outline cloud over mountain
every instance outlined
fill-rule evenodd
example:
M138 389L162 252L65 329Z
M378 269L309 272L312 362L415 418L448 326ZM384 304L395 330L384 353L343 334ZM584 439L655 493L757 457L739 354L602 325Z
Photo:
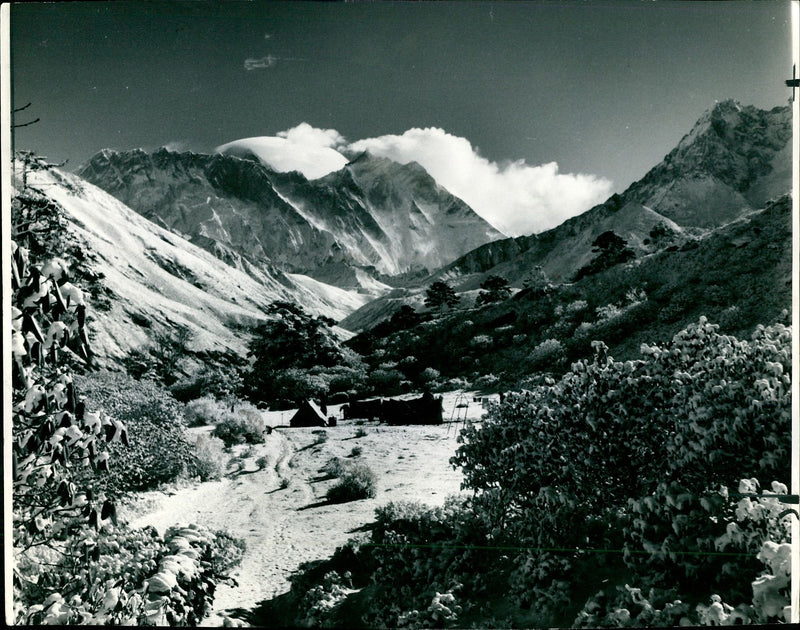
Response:
M389 158L402 163L416 161L450 192L464 200L479 214L501 230L511 235L527 234L548 229L606 199L613 191L609 180L589 174L560 173L556 162L535 166L529 165L523 160L502 164L490 161L480 155L467 139L450 134L439 128L412 128L400 135L387 135L353 142L348 148L357 151L366 150L375 155Z
M304 122L275 136L242 139L217 147L218 152L250 151L277 171L298 170L310 179L318 178L343 167L348 159L336 148L353 152L367 151L376 156L389 158L400 163L417 162L451 193L461 198L480 215L508 235L522 235L549 229L605 200L613 192L610 180L589 174L560 173L556 162L535 166L529 165L523 160L501 164L483 158L467 139L450 134L439 128L412 128L400 135L387 135L359 140L347 145L344 137L334 129L321 129Z
M284 172L295 170L300 172L309 179L315 179L342 168L347 163L348 159L332 147L343 143L344 139L336 130L315 128L307 123L301 123L295 127L279 133L275 136L253 137L234 141L217 147L215 152L224 153L251 152L264 162L276 170Z

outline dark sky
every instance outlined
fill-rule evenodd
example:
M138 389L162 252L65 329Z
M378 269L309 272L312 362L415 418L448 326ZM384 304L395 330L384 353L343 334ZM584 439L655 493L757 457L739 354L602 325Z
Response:
M16 148L31 149L75 168L101 148L155 148L165 144L203 152L242 137L272 135L305 122L320 128L335 128L349 141L433 126L467 139L490 161L524 160L531 165L557 161L562 172L589 173L611 179L619 191L660 161L714 101L729 98L766 108L786 104L789 94L782 82L791 75L789 2L666 2L358 3L178 2L16 3L11 12L13 82L16 107L33 101L17 122L40 116L41 123L16 131ZM265 59L268 67L245 70L247 59Z

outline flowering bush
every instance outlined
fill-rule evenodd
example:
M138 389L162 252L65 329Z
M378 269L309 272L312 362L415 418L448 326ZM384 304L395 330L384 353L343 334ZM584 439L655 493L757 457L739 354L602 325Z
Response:
M533 549L575 549L573 553L561 553L556 563L548 552L529 552L527 560L520 556L513 581L520 593L555 593L554 585L566 584L567 601L581 569L591 575L592 558L580 549L623 549L622 557L615 560L620 572L651 577L647 585L665 591L677 584L681 601L699 601L714 592L727 601L741 601L749 586L741 577L758 573L758 550L771 532L750 521L736 525L745 533L725 529L735 511L746 508L734 502L725 489L744 477L787 479L789 474L790 380L790 330L781 324L758 328L749 342L721 334L703 318L663 346L642 346L643 360L616 362L607 356L605 345L596 341L594 360L577 362L563 378L525 393L509 395L503 404L492 407L482 424L465 427L452 464L463 467L465 486L476 491L475 506L489 520L493 537ZM730 556L718 554L722 542Z

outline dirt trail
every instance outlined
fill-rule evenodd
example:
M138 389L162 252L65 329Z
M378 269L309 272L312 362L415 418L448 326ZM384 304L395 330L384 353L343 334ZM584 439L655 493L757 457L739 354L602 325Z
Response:
M213 612L201 625L221 626L228 610L250 609L289 590L288 577L304 562L327 558L362 526L373 521L375 508L393 500L413 500L439 505L446 496L458 492L461 476L448 463L456 447L455 429L446 425L395 427L343 423L327 429L279 429L266 436L266 444L254 445L241 470L219 481L201 483L179 489L170 494L159 492L146 493L127 518L134 527L153 525L161 534L171 525L195 523L216 529L225 529L246 541L247 549L241 564L232 572L239 586L220 585L217 589ZM326 491L334 481L326 478L321 469L332 457L351 458L364 462L379 475L377 498L341 504L327 504L324 499ZM263 455L268 458L268 464L259 470L254 462ZM233 452L240 454L247 447L239 446Z

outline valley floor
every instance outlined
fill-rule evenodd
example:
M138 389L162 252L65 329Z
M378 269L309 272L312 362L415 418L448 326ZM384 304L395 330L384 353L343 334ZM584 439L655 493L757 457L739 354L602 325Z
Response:
M287 427L293 411L263 413L268 426L281 427L266 436L266 443L253 446L238 472L231 472L221 480L190 485L168 492L159 490L142 494L126 511L131 527L154 526L161 534L171 525L195 523L216 529L224 529L245 540L248 548L240 565L232 573L239 586L220 585L217 589L213 612L202 625L219 627L235 610L253 610L260 602L274 598L290 590L289 576L304 562L327 559L363 526L374 521L374 509L391 501L407 500L436 505L460 490L461 474L448 463L457 446L456 438L462 419L479 420L483 412L479 403L454 393L444 395L444 424L435 426L387 426L355 420L338 421L338 426L321 429ZM376 498L329 505L324 494L333 482L321 469L333 457L352 458L368 465L378 477ZM266 455L268 463L259 470L255 460ZM329 414L341 417L339 406L329 408ZM234 454L242 453L248 446L234 447ZM361 449L360 455L350 457L355 446ZM210 431L212 427L201 427L190 432ZM455 407L466 402L469 407Z

